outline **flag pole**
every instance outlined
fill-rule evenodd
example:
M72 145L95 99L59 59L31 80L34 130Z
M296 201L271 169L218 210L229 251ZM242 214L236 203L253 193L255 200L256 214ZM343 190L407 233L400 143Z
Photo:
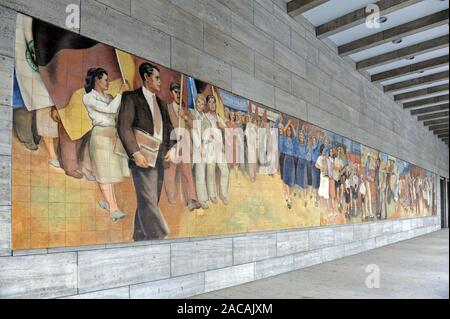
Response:
M183 102L183 90L184 74L181 74L180 93L180 107L179 112L183 111L184 112L182 104ZM178 115L178 134L177 138L178 140L176 152L176 153L178 157L179 151L179 145L181 138L180 125L181 127L181 117L179 113Z
M182 110L183 94L183 86L184 78L184 74L181 74L181 80L180 87L181 85L180 92L180 110ZM179 115L178 117L178 127L182 126L181 125L181 119Z

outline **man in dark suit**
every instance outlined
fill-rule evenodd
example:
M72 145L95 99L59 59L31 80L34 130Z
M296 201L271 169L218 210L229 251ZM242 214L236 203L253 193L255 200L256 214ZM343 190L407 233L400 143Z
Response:
M119 137L130 159L129 165L131 170L136 193L137 201L133 239L137 241L166 238L169 233L168 227L159 209L159 200L163 183L164 169L169 167L169 163L173 160L175 153L174 145L176 141L170 141L170 134L173 128L167 110L166 103L159 99L156 95L160 90L161 85L160 72L157 67L148 63L144 63L139 66L139 71L143 84L141 88L131 92L125 92L122 97L117 126ZM135 136L135 128L144 131L161 141L155 168L150 166L147 160L141 152Z

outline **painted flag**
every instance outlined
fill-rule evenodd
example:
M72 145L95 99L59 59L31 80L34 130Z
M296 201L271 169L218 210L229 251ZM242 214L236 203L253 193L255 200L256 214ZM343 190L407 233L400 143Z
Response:
M249 101L246 99L233 94L228 92L224 90L221 90L217 93L219 94L224 105L225 106L238 111L247 112L249 107Z
M14 92L19 92L24 106L30 111L36 110L53 106L52 100L46 87L41 78L39 68L36 62L36 57L34 47L34 40L32 27L33 25L33 18L17 13L16 24L15 57L15 79L17 83L17 90Z
M193 109L195 108L195 99L197 95L197 90L196 86L195 81L192 77L187 76L186 79L186 83L187 103L187 107Z
M268 119L268 112L267 108L264 108L264 112L262 117L262 121L263 123L267 123Z
M130 54L125 52L118 49L115 49L116 54L119 66L121 72L121 76L122 80L126 82L128 85L130 90L134 90L135 85L134 84L135 80L137 76L141 77L140 76L136 70L136 64L135 57Z
M223 118L221 119L225 119L225 107L223 102L220 96L220 94L218 94L217 90L213 85L212 90L214 98L215 96L216 104L216 111L219 116Z
M132 87L134 82L135 68L132 57L121 51L117 51L112 47L102 44L79 35L38 20L34 19L32 27L33 33L35 56L41 77L59 113L64 128L72 140L77 140L91 130L92 124L82 100L85 94L84 82L88 69L101 67L108 72L110 86L107 92L113 96L117 95L124 80Z
M18 83L16 75L16 71L14 69L13 95L13 99L12 103L13 109L17 109L25 107L25 103L23 100L22 96Z

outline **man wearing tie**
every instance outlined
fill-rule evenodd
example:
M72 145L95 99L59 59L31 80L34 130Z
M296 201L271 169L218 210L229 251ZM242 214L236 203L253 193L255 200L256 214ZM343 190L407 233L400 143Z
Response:
M169 163L173 160L175 153L174 145L176 141L170 141L170 134L173 129L167 111L166 103L159 99L156 95L161 89L160 71L157 67L149 63L142 63L138 69L143 83L142 87L135 91L123 93L118 119L118 134L130 159L129 165L131 170L136 193L137 201L133 239L137 241L166 238L169 233L169 229L159 209L159 200L163 183L164 169L169 167ZM146 132L161 141L155 167L151 167L146 158L141 151L136 139L135 133L136 129Z

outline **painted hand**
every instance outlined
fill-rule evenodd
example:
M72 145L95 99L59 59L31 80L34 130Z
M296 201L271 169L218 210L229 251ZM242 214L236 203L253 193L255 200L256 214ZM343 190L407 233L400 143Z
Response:
M145 157L139 152L135 153L137 154L134 154L133 158L137 166L143 168L148 168L149 166L149 164Z

